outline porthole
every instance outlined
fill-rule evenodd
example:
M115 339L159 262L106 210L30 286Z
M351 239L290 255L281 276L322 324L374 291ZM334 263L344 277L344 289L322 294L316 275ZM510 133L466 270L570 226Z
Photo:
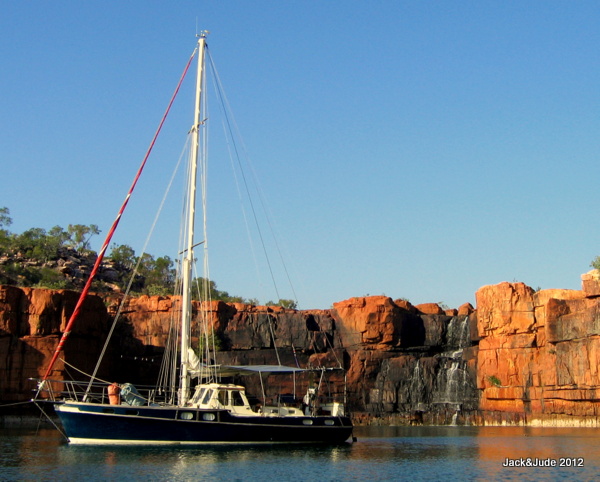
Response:
M181 420L191 420L194 418L194 414L191 412L181 412L179 416Z
M303 422L304 425L313 425L313 420L309 419L304 419Z
M114 414L115 412L115 410L111 408L104 408L103 411L103 413L110 414Z
M206 421L214 421L215 419L216 418L214 413L205 413L202 415L202 419Z
M125 415L130 415L137 416L139 414L138 410L134 410L128 409L130 410L125 410Z
M331 419L327 419L324 421L325 425L333 426L335 423L335 421Z

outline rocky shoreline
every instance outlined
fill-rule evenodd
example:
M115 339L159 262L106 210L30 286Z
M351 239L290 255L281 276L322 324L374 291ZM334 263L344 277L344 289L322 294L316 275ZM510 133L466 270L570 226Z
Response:
M349 407L357 425L508 425L597 427L600 423L600 401L595 394L600 387L598 362L600 354L600 283L597 271L582 275L582 290L535 290L521 283L504 283L481 287L476 294L476 309L469 304L448 311L433 303L414 306L407 302L383 296L359 297L335 303L330 310L286 310L282 308L213 302L210 306L211 322L221 345L217 361L232 364L277 362L269 322L274 329L276 343L282 362L319 365L335 359L344 360L349 388ZM34 385L27 379L41 376L78 297L74 291L21 288L0 285L0 404L29 400ZM167 336L171 313L179 300L175 297L144 296L128 300L99 377L108 380L153 383ZM70 364L90 373L120 299L116 295L88 297L81 320L73 331L61 362L57 363L52 379L66 377Z

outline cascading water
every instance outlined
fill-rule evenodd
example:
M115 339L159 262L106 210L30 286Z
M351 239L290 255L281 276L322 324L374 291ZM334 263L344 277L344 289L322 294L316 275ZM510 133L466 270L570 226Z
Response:
M463 358L463 350L471 345L469 316L465 317L453 317L448 324L446 332L446 342L444 347L445 351L437 355L439 362L431 405L437 405L436 409L446 413L445 422L448 423L447 417L452 413L450 423L456 424L459 413L463 406L470 408L478 398L474 382L469 374L467 363Z
M478 393L474 376L473 357L472 343L470 329L471 321L468 316L423 315L422 319L425 329L430 330L431 336L425 337L423 345L402 347L397 355L383 360L370 395L370 410L379 410L384 414L399 414L405 423L449 425L466 423L468 413L478 408Z
M448 324L446 332L446 343L445 345L446 349L451 349L460 350L462 355L462 349L471 345L470 334L470 322L469 317L460 317L454 316Z
M426 388L419 359L417 359L410 382L409 389L409 398L413 411L426 411L426 396L427 388Z
M436 381L436 391L433 398L433 403L457 404L461 403L462 388L464 384L464 380L465 370L461 367L460 360L454 359L448 359L443 362L444 366L440 367Z

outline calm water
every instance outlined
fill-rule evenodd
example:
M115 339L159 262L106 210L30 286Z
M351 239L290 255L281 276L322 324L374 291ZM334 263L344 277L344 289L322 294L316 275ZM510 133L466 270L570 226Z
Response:
M288 480L459 480L593 480L600 474L600 429L582 429L463 427L386 427L368 428L360 427L354 430L359 442L339 447L303 447L297 446L193 448L167 447L87 447L66 445L55 430L41 429L36 436L35 430L0 429L0 480L140 480ZM559 462L561 458L576 459L577 467L503 467L507 459Z

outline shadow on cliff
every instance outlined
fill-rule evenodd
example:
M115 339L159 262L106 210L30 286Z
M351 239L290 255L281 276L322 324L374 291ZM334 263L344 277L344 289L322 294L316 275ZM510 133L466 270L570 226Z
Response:
M27 400L33 397L37 382L29 379L39 377L39 367L42 367L46 356L43 350L36 346L35 340L22 339L10 334L4 330L0 330L0 379L0 402L19 402Z
M111 382L123 383L132 382L142 385L152 385L156 383L164 351L164 347L144 343L135 336L134 328L127 316L123 316L117 324L105 356L105 367Z

